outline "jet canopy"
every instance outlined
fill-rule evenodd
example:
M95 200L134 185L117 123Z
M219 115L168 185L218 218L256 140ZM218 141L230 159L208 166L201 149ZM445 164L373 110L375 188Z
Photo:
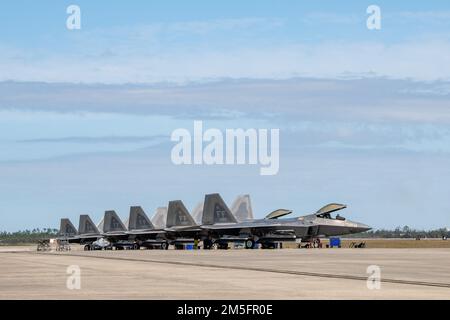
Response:
M276 219L281 217L292 213L292 210L283 209L279 209L272 212L265 217L265 219Z
M329 219L333 219L331 215L332 212L335 212L346 208L347 206L343 204L332 203L323 207L317 211L315 215L320 218ZM335 219L341 220L345 220L346 219L338 214Z

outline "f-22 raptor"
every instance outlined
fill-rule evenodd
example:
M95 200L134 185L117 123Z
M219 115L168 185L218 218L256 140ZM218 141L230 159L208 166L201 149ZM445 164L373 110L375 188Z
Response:
M254 248L256 243L260 243L263 248L270 248L275 242L286 241L310 241L315 238L364 232L372 228L364 224L348 220L338 214L334 218L331 214L346 208L345 205L334 203L326 205L314 213L294 218L281 218L292 213L291 210L279 209L272 212L263 219L255 219L247 218L248 214L243 215L239 220L232 213L219 194L207 194L204 200L200 223L196 222L189 213L181 200L169 201L166 219L164 228L156 228L148 218L141 207L131 207L128 221L124 224L114 211L106 211L102 223L97 227L87 215L81 215L79 228L78 232L68 219L62 219L60 235L63 239L85 245L86 250L99 247L122 249L126 246L135 249L142 247L152 247L157 244L163 249L167 249L169 244L192 242L196 239L203 240L205 249L214 248L227 248L230 242L244 242L247 249ZM245 204L247 212L252 215L250 202L249 198L238 203L237 208Z
M201 224L180 231L180 235L197 230L195 236L206 241L206 247L214 245L220 248L224 248L228 246L228 242L244 241L246 248L253 248L256 243L260 243L263 248L267 248L275 242L282 241L295 241L297 238L306 241L323 236L333 236L364 232L372 228L364 224L348 220L340 215L332 216L332 213L346 208L345 205L333 203L325 206L314 213L298 217L279 219L282 217L291 214L291 210L279 209L269 214L263 219L250 219L242 221L238 221L227 206L219 194L210 194L205 196L202 220Z

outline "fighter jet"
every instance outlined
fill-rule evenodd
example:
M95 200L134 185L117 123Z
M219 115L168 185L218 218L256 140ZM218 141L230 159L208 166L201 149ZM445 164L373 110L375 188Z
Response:
M141 206L131 206L129 217L126 222L128 229L114 210L110 210L105 212L101 230L103 238L109 242L113 248L120 250L125 248L137 250L141 247L153 247L157 245L161 246L163 249L167 249L167 245L165 237L166 232L162 229L156 229L151 222L144 211Z
M90 245L96 241L102 238L103 236L88 215L80 215L79 225L78 232L69 219L65 218L61 219L60 230L58 235L58 239L67 241L70 243L74 243L85 244L85 250L90 250Z
M280 209L271 213L263 219L255 219L239 222L233 215L219 194L210 194L205 196L204 207L202 219L202 224L198 227L203 230L197 235L205 239L208 239L222 247L229 242L244 241L246 248L253 248L257 241L264 247L276 241L292 241L297 239L308 240L322 236L332 236L363 232L372 229L364 224L347 220L341 216L332 217L331 213L346 208L346 205L336 204L330 204L320 209L316 213L298 217L281 219L280 218L293 212L290 210Z
M134 249L137 249L142 246L143 247L152 248L155 246L160 246L161 249L168 249L168 244L165 237L166 231L162 228L155 228L155 227L144 211L141 206L131 206L130 209L130 213L128 221L128 230L129 240L135 242Z
M169 202L168 209L166 225L165 232L166 230L166 238L169 240L171 244L192 243L197 234L202 231L198 226L194 219L189 213L185 206L181 200L175 200Z
M97 227L101 233L102 238L92 243L91 250L99 249L112 250L115 246L117 249L117 244L123 241L128 240L129 236L127 233L127 230L124 224L118 215L114 210L106 210L104 216L104 217ZM86 246L85 248L87 251L88 249Z

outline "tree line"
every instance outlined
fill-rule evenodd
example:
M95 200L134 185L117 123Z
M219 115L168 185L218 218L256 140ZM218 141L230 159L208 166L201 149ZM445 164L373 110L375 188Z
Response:
M429 230L420 230L411 228L407 226L402 227L398 227L392 230L386 229L377 229L362 233L350 235L345 235L345 237L355 238L359 237L368 238L441 238L446 237L450 238L450 230L446 228L442 228ZM46 228L41 229L37 228L37 229L12 232L0 232L0 245L35 243L47 239L57 237L58 233L58 229Z
M344 237L350 237L379 238L437 238L450 237L450 230L447 228L442 228L427 230L422 230L410 228L408 225L403 227L398 227L393 230L387 229L380 229L372 230L362 233L350 235Z
M45 228L41 229L37 228L36 229L13 232L0 232L0 245L13 244L18 244L35 243L47 239L56 237L58 233L58 229L49 228Z

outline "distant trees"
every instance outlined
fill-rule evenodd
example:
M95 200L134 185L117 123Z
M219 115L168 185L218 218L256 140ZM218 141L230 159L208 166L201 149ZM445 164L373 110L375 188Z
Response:
M367 232L356 234L350 235L347 237L354 237L377 238L441 238L445 236L448 237L450 236L450 231L446 228L442 228L430 230L421 230L413 229L408 226L400 227L400 226L393 229L395 230L383 229L371 230Z
M450 229L442 228L431 230L421 230L413 229L408 226L402 227L398 226L394 230L384 229L371 230L367 232L357 234L347 235L345 237L355 238L359 237L370 238L441 238L445 236L450 238ZM36 229L13 232L0 232L0 245L9 245L20 244L35 243L38 241L55 237L59 234L57 229L47 228L40 229L38 228L34 228Z
M0 245L19 244L34 243L38 241L51 238L56 236L58 232L58 229L46 228L41 229L37 228L36 229L13 232L0 232Z

